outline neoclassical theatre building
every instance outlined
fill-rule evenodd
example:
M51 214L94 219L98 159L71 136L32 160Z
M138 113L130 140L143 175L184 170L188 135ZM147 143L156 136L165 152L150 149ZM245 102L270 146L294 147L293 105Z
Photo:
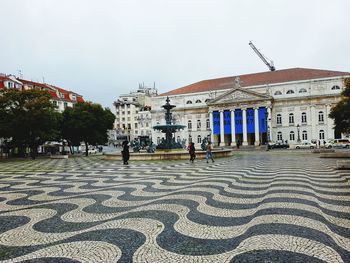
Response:
M161 94L152 99L152 125L164 123L164 112L161 107L165 102L166 97L170 97L170 102L176 106L173 111L173 116L177 124L184 124L187 128L175 134L176 140L194 141L197 148L205 136L216 145L225 146L240 144L244 146L264 144L268 141L287 141L290 145L301 141L326 140L342 137L340 133L334 129L333 120L328 117L331 109L340 99L340 94L344 87L344 79L350 76L350 72L344 72L325 70L301 68L288 69L205 80ZM155 143L164 136L160 133L152 130L152 138Z

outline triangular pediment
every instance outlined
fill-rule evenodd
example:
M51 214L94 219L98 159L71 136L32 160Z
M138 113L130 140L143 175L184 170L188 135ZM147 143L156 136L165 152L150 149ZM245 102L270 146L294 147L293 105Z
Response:
M257 101L266 100L272 100L272 97L268 95L259 93L253 91L247 90L245 90L241 88L235 88L221 95L215 99L210 101L208 104L210 105L217 104L243 102Z

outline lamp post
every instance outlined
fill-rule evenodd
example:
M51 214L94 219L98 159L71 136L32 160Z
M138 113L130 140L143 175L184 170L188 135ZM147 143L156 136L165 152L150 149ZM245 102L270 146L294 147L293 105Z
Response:
M297 124L297 141L299 144L301 140L300 139L300 126L301 125Z

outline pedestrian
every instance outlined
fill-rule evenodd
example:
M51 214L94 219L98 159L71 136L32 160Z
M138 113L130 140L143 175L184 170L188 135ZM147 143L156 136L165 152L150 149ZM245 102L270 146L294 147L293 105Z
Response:
M126 165L127 165L130 157L129 148L129 143L126 139L124 142L123 140L122 147L122 152L123 164Z
M237 149L239 149L240 145L240 143L238 139L236 145Z
M212 161L213 163L214 161L212 152L212 148L211 143L209 140L206 146L206 161L208 164L209 157Z
M196 156L195 153L195 146L193 142L191 142L190 145L189 149L190 161L191 162L193 163Z

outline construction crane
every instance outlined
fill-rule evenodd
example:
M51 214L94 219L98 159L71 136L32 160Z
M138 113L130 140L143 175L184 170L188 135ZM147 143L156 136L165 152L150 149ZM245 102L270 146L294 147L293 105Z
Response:
M249 43L250 46L254 51L260 58L268 67L270 70L271 71L275 71L275 67L272 60L268 61L268 58L267 58L261 53L259 51L254 45L251 40Z

